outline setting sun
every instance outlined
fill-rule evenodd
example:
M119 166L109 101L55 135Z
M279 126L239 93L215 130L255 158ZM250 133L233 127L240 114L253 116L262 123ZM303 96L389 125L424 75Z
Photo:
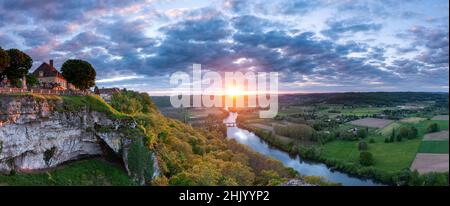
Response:
M234 96L243 95L244 93L242 89L235 87L229 87L228 89L227 87L226 94L229 96Z

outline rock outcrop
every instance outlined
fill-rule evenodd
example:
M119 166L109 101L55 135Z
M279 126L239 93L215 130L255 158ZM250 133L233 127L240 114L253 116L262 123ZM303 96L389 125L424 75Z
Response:
M62 163L88 156L92 156L103 155L105 149L113 151L118 156L123 158L124 162L130 176L132 172L128 170L128 149L127 145L132 141L121 131L125 129L134 129L135 123L129 119L113 119L104 113L90 110L86 107L75 112L63 111L58 109L61 105L63 101L42 99L30 96L16 96L0 95L0 172L7 173L12 170L19 171L28 171L39 170L54 167ZM137 177L136 181L142 184L145 182L145 178Z

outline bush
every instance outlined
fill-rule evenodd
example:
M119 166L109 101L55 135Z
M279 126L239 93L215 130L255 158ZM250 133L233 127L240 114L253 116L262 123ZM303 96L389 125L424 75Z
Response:
M357 131L357 135L358 137L363 139L367 137L367 131L366 130L368 129L360 129Z
M433 123L429 125L427 129L427 133L429 133L438 132L439 130L439 125L437 123Z
M412 126L402 126L399 128L399 132L396 137L397 139L397 141L401 141L403 138L412 139L416 138L418 134L418 132L416 128Z
M369 141L369 143L375 143L376 142L374 138L370 138Z
M361 151L369 149L368 148L368 144L364 141L360 141L358 145L358 149Z
M362 151L360 154L360 158L359 161L361 165L366 166L370 166L374 164L374 161L372 153L366 151Z

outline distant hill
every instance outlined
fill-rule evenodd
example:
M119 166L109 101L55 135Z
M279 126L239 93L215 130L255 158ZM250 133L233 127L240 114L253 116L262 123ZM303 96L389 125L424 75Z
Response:
M352 92L350 93L334 93L312 94L301 94L283 95L279 97L281 103L288 104L308 105L321 103L332 104L357 105L389 106L393 106L408 103L420 102L429 101L434 101L437 105L448 106L448 93L437 93L415 92L378 92L356 93Z

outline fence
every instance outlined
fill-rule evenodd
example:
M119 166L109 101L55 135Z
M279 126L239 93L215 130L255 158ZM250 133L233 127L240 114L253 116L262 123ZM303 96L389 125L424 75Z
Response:
M57 95L75 96L89 95L91 92L87 91L82 91L66 90L62 90L42 89L37 89L33 88L29 89L13 88L0 88L0 94L22 93L44 94Z

